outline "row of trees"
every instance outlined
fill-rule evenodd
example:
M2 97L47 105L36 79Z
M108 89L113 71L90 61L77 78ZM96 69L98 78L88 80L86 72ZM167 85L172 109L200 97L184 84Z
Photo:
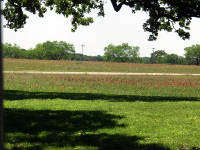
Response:
M97 56L89 56L78 53L75 53L75 48L73 44L67 43L63 41L54 41L52 42L48 41L46 42L37 44L35 47L28 50L23 49L19 47L19 46L15 44L13 45L9 43L7 43L3 44L3 57L6 58L16 58L35 59L39 59L58 60L65 60L90 61L103 61L103 57L99 55Z
M14 45L7 43L3 44L3 57L12 58L40 59L61 60L71 60L94 61L98 61L121 62L141 63L164 64L183 64L196 65L200 65L200 45L193 45L190 47L186 47L185 50L185 57L181 56L179 56L176 54L168 54L163 50L157 50L152 52L150 57L140 57L139 53L139 49L141 49L137 46L131 46L127 44L129 43L124 43L120 45L116 45L110 44L106 47L104 49L104 54L103 56L97 55L99 56L89 56L77 53L75 53L75 48L73 44L67 43L63 41L56 41L50 42L52 41L48 41L46 42L37 44L34 48L27 50L20 48L18 45L14 44Z
M150 58L151 63L157 63L161 64L159 63L176 64L181 64L196 65L200 65L200 45L196 44L198 45L193 45L189 47L187 47L183 50L185 50L185 57L179 56L175 54L168 54L164 51L162 50L158 50L152 53L151 54L151 60Z
M168 54L163 50L156 50L158 51L154 51L152 54L151 52L150 63L155 64L153 63L158 64L187 64L187 62L185 58L186 57L180 56L179 56L176 54Z
M36 59L45 59L62 60L60 59L69 60L73 60L75 56L75 49L73 45L74 44L70 44L63 41L57 42L59 41L52 41L54 42L46 41L48 42L41 43L36 45L35 48L29 49L30 50L21 49L18 45L14 44L14 45L7 43L3 44L3 57L14 58L19 58Z
M121 44L123 45L118 45L116 46L111 44L104 48L104 55L103 57L105 61L118 62L124 62L143 63L162 64L181 64L186 65L184 64L195 65L200 65L200 45L192 45L191 47L187 47L184 49L186 53L185 52L185 57L181 56L179 56L176 54L168 54L163 50L157 50L152 52L150 57L140 57L139 54L139 48L137 45L136 47L130 46L126 43Z

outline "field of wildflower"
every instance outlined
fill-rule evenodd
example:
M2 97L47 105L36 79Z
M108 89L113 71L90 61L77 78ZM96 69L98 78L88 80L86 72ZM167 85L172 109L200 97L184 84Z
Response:
M7 71L48 71L79 72L125 72L146 73L161 73L159 72L166 73L200 73L200 68L199 66L185 65L176 65L156 64L143 64L125 63L121 63L101 62L79 61L68 61L62 60L64 61L50 60L38 60L18 59L10 59L6 58L5 60L4 58L4 70Z
M70 75L58 75L4 74L4 92L5 124L5 144L6 150L194 150L200 148L200 126L200 76L114 76ZM178 66L184 68L196 66ZM38 69L36 64L33 70Z

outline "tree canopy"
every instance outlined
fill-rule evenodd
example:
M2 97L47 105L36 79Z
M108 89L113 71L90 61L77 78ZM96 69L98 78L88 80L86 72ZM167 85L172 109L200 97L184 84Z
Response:
M178 33L179 36L183 39L188 39L190 36L189 31L192 18L195 17L200 18L200 0L109 0L117 13L124 6L129 6L133 13L139 11L143 11L149 14L149 18L143 25L144 30L150 32L149 40L156 40L156 39L160 30L165 30L169 32L173 31ZM23 27L26 23L28 17L27 12L34 14L38 14L42 18L48 9L53 10L57 13L67 17L71 16L72 18L71 22L73 27L71 31L75 31L79 25L88 25L93 22L93 18L87 15L93 10L98 10L98 16L104 16L104 5L106 0L45 0L0 0L5 2L5 6L2 11L3 16L7 20L6 27L16 30Z
M47 59L58 60L62 60L60 59L67 60L73 60L75 55L75 49L73 44L67 43L63 41L56 41L50 42L52 41L45 41L47 42L37 44L35 48L34 49L30 49L29 51L31 58Z
M163 63L164 61L164 57L168 54L163 50L157 50L152 53L151 54L151 62L154 63Z
M180 64L184 65L187 64L186 60L183 56L179 56L176 54L168 54L163 50L158 50L154 51L151 53L150 62L154 64Z
M3 49L3 57L16 58L24 58L24 56L25 56L27 51L22 49L17 45L15 44L13 45L9 43L6 43L2 45Z
M128 43L123 43L123 44L115 46L116 45L110 44L106 47L104 49L104 56L103 56L105 61L118 62L139 62L139 48L138 46L134 47L133 46L129 46Z
M47 42L37 44L34 48L27 50L21 48L17 45L16 44L12 45L13 44L7 43L3 44L3 57L12 58L21 58L36 59L40 59L59 60L73 60L75 56L75 49L73 44L67 43L63 41L45 41Z
M189 47L187 47L184 49L186 53L185 54L186 59L188 63L189 64L193 64L200 65L200 45L198 44L194 45L193 45Z
M140 57L139 52L140 54L140 48L137 46L131 46L127 43L123 43L120 45L116 45L110 44L104 48L104 54L103 56L97 55L99 56L89 56L78 53L75 53L75 48L73 44L62 41L47 41L45 42L36 44L35 48L27 49L27 50L22 48L16 44L5 43L1 46L3 46L3 57L6 58L16 58L35 59L58 60L67 60L90 61L100 61L119 62L140 63L151 64L149 63L158 64L169 64L196 65L200 65L200 45L198 44L187 47L185 47L185 57L177 55L178 54L169 54L164 51L166 50L156 50L152 52L150 57Z

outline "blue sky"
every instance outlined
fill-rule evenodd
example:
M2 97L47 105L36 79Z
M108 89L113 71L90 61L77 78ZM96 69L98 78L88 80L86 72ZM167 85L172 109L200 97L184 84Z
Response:
M75 33L71 32L70 18L64 18L63 16L55 14L54 12L48 12L44 18L40 18L34 15L30 15L30 17L27 22L24 28L19 30L16 32L12 30L8 29L4 29L3 34L3 42L16 43L21 47L27 49L32 48L38 43L44 42L48 40L53 41L55 40L60 41L65 41L74 44L77 52L81 53L81 45L84 44L85 45L83 53L87 55L103 55L104 51L104 47L111 43L116 45L124 43L128 43L132 46L140 46L140 56L149 56L153 48L165 50L168 53L175 53L179 55L184 55L184 48L191 45L196 44L200 44L200 37L199 39L200 31L199 29L200 25L200 20L196 19L193 19L191 25L191 36L190 40L182 40L176 33L160 32L157 40L153 42L147 41L149 33L143 31L142 25L149 16L143 12L139 12L133 15L128 7L123 7L120 12L115 12L111 5L109 1L105 6L106 17L97 17L93 14L95 22L89 26L80 26Z

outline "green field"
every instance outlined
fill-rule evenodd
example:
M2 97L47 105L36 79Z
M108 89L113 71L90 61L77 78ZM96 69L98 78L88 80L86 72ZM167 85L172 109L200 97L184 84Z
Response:
M176 65L156 64L144 64L124 63L117 63L105 62L75 61L71 61L43 60L37 60L17 59L10 59L6 58L8 59L4 59L4 70L9 71L53 71L74 72L125 72L146 73L161 73L159 72L166 73L200 73L200 68L199 66L189 65Z
M45 75L11 74L4 74L4 83L5 129L6 133L5 138L5 142L6 150L194 150L200 147L200 126L200 76L100 76L78 75ZM38 69L36 64L33 70ZM188 66L181 66L187 69ZM16 66L18 65L16 60Z

